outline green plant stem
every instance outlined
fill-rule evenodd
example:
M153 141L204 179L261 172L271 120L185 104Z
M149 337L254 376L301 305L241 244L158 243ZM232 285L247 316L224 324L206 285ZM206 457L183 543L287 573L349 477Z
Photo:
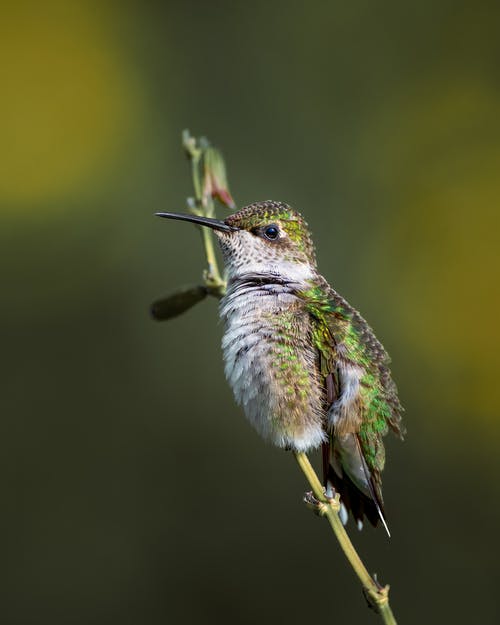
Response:
M200 154L195 154L191 156L191 168L193 184L197 201L201 203L202 199L202 194L201 183L199 179L199 168Z
M318 503L317 508L320 515L327 518L344 553L359 579L371 604L380 615L386 625L396 625L396 621L389 604L389 586L381 587L371 576L362 562L341 522L338 512L340 507L338 496L334 499L328 499L325 495L323 487L306 454L302 452L294 452L294 456L310 485Z
M207 270L204 275L206 285L210 293L220 297L224 294L226 284L225 283L220 274L214 247L214 242L211 230L201 227L201 233L207 261Z
M189 135L187 129L183 134L183 145L190 159L192 180L195 197L195 206L189 206L190 210L200 215L208 217L213 216L214 212L213 198L204 196L202 179L200 169L202 153L202 149L198 147L195 139ZM220 273L214 247L214 240L212 231L207 228L199 227L201 233L205 254L207 261L207 268L204 273L204 281L209 293L217 297L222 297L225 291L226 285Z

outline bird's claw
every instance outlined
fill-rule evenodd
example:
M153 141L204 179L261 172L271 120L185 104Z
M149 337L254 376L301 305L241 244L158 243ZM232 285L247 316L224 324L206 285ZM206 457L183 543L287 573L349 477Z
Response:
M304 494L303 500L306 506L314 512L314 513L319 515L319 508L321 503L315 496L312 491L309 491Z
M304 494L303 500L307 507L314 512L317 516L324 516L326 513L328 507L331 506L338 509L339 504L339 500L338 495L334 492L334 497L327 497L325 496L323 500L319 500L312 491L309 491Z

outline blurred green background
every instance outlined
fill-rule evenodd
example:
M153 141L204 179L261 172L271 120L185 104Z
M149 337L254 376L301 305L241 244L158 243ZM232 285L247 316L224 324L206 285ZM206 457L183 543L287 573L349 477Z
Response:
M406 409L407 439L403 445L389 436L384 490L392 540L381 531L349 529L370 570L392 585L392 604L400 623L498 623L499 423L497 389L500 302L497 271L500 177L500 3L486 0L310 2L6 2L1 9L0 178L2 325L2 592L0 622L10 624L303 623L313 619L342 623L377 623L327 527L301 505L305 482L290 456L263 443L246 422L224 381L216 301L208 300L177 320L158 325L148 318L149 302L180 285L198 282L204 261L196 229L154 219L154 210L183 210L191 185L180 143L181 129L209 136L226 154L231 190L239 206L266 198L286 201L304 213L314 234L321 272L368 319L393 357L393 371Z

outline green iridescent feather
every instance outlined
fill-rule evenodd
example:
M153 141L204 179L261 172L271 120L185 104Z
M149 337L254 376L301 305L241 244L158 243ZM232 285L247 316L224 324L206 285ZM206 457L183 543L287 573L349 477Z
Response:
M323 377L333 373L338 386L337 366L340 359L344 362L362 367L365 372L361 378L360 395L360 404L361 416L358 435L363 455L376 483L380 483L380 473L384 467L385 453L382 438L390 428L402 438L401 414L402 410L397 394L397 390L388 367L390 360L386 352L365 320L339 295L323 280L301 294L313 319L313 339L320 353L320 367Z

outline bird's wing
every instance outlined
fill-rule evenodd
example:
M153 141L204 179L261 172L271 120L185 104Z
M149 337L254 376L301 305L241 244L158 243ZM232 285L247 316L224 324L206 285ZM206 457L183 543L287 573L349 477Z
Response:
M374 525L379 518L385 523L382 504L381 475L385 460L385 452L382 438L390 427L397 435L402 436L401 415L402 410L389 369L389 357L369 326L359 314L324 281L314 286L302 295L313 321L313 339L318 349L320 374L324 378L329 438L324 454L325 482L329 480L340 493L346 507L351 510L357 520L362 521L364 513Z

